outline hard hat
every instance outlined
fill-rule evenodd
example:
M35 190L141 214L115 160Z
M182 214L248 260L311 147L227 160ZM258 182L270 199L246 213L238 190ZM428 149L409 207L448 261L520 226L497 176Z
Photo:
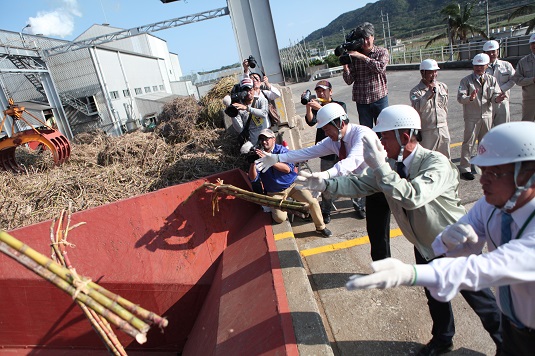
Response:
M438 70L440 69L436 61L432 59L426 59L422 61L419 68L421 70Z
M245 88L249 89L253 88L253 81L249 78L244 78L240 81L240 85L241 89L245 89Z
M488 55L484 53L480 53L480 54L475 55L472 62L473 65L484 65L489 64L490 60L489 56Z
M342 106L336 103L329 103L324 106L318 110L317 115L317 128L321 128L337 118L341 118L341 120L345 120L348 116Z
M480 143L478 149L478 154L471 160L471 164L482 166L492 166L518 162L525 161L535 161L535 142L533 138L535 135L535 122L523 121L516 121L498 125L490 130L483 138Z
M529 39L529 43L531 43L535 42L535 33L531 35Z
M485 42L483 46L483 51L487 51L498 50L499 48L499 44L498 42L494 40L490 40L490 41Z
M412 107L408 105L392 105L382 110L377 119L377 124L373 127L373 131L378 132L382 132L400 129L414 129L421 130L421 120L417 111Z

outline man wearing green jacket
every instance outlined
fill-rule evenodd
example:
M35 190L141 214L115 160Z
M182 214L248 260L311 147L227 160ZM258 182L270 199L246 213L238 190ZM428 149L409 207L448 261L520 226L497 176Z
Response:
M339 177L325 180L320 177L303 172L297 179L304 189L324 191L335 196L361 197L378 192L383 192L403 234L414 245L416 264L426 264L437 258L444 257L435 255L432 246L435 237L449 225L454 223L466 213L458 195L459 173L454 164L443 154L426 149L419 144L421 124L419 114L412 107L405 105L394 105L382 110L373 131L382 133L381 141L374 134L363 137L364 149L364 159L369 168L359 175ZM431 341L421 349L418 355L438 355L452 350L455 330L453 315L450 302L439 302L425 289L433 324ZM488 288L477 292L463 291L462 295L480 318L484 326L496 344L498 350L501 346L500 314L493 293Z

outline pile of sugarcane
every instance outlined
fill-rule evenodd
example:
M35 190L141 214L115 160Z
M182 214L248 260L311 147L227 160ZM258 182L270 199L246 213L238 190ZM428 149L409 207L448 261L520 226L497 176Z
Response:
M163 330L168 324L168 320L142 308L127 300L103 288L86 277L79 276L70 263L65 246L73 245L66 241L69 231L84 223L70 227L71 213L64 210L60 216L57 229L54 233L55 220L51 223L50 234L53 260L34 250L4 231L0 231L0 251L18 262L72 296L88 318L93 328L99 335L110 352L115 355L126 355L125 351L111 328L110 323L134 338L140 345L147 341L146 335L152 325L157 325Z
M309 213L309 205L305 203L287 200L286 197L276 198L242 189L229 184L224 184L222 180L218 179L216 183L205 182L202 186L212 189L214 193L212 197L212 201L213 215L217 211L219 211L218 202L218 194L223 193L234 196L238 198L264 206L268 206L274 208L289 212L302 217Z

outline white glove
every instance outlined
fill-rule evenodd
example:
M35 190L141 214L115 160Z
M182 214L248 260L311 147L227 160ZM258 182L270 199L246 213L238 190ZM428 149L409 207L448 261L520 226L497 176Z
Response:
M416 281L416 276L415 267L412 265L406 264L394 258L388 258L378 261L372 262L371 266L374 271L374 273L367 275L359 275L359 274L351 276L349 281L345 284L348 290L363 289L373 289L377 288L382 289L396 287L400 285L413 285Z
M366 163L370 168L374 170L378 168L386 162L387 154L379 138L375 135L366 135L362 138L363 146L363 153L364 159Z
M241 147L240 149L240 153L243 154L247 154L253 146L253 145L250 141L246 141Z
M311 174L305 171L301 171L295 180L296 186L294 187L298 190L306 190L324 192L326 188L325 178L329 178L329 174L325 171L326 172L315 172Z
M459 245L463 244L467 242L473 244L478 243L478 236L471 225L463 223L456 223L446 227L446 228L442 233L440 237L443 243L448 249L448 251L455 249Z
M266 152L265 151L265 156L255 160L256 169L262 172L266 172L268 169L274 165L279 162L279 155L277 154L273 154Z

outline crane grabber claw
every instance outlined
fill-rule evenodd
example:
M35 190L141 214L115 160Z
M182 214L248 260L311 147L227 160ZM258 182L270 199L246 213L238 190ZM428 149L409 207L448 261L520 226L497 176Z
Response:
M44 122L30 113L22 106L16 105L11 97L9 100L8 107L4 112L4 116L0 125L0 133L3 129L6 120L9 116L13 121L11 136L0 137L0 168L7 171L20 172L24 171L23 167L17 162L15 152L17 147L27 144L32 148L43 148L48 149L52 153L55 165L60 165L66 161L70 156L71 150L70 144L67 138L57 130ZM17 119L23 121L29 129L14 133ZM27 114L41 125L37 127L24 118L23 114Z

